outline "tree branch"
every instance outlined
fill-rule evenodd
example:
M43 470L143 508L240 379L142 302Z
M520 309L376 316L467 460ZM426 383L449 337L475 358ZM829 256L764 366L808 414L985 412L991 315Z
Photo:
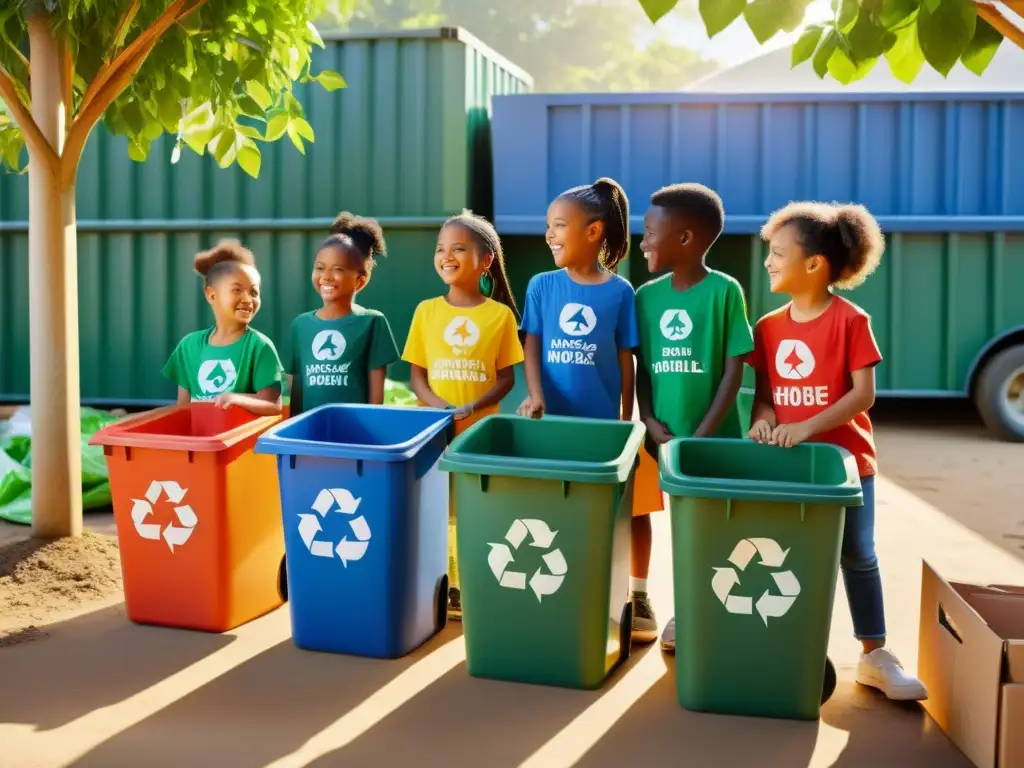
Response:
M986 3L975 2L978 15L1006 38L1024 50L1024 29L1018 27L994 6ZM1017 12L1018 7L1024 10L1024 4L1007 2L1006 4L1013 12Z
M13 78L4 67L0 64L0 96L6 105L9 112L21 129L33 160L41 160L53 173L58 168L59 159L54 148L43 134L34 120L27 106L22 100L19 95Z
M70 129L61 162L61 175L66 182L73 179L86 142L91 131L109 106L129 84L165 32L179 20L206 4L207 0L174 0L163 13L110 63L101 68L86 91Z
M123 43L126 37L128 29L138 12L142 0L134 0L132 4L126 11L119 24L115 33L113 45L104 60L109 62L111 56Z
M67 38L60 41L61 69L61 80L60 84L62 100L64 107L65 137L70 129L72 118L74 79L74 70L75 64Z

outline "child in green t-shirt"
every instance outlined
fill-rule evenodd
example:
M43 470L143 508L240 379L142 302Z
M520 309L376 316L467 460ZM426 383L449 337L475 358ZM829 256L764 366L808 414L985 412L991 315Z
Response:
M215 325L211 328L193 332L182 338L163 368L163 375L178 385L177 403L181 404L193 401L212 401L220 407L238 406L258 415L276 415L282 412L281 386L282 367L273 341L249 325L260 308L260 276L252 253L236 241L225 240L212 249L195 255L195 270L205 278L204 294L214 313Z
M717 193L699 184L679 184L663 188L654 193L644 220L644 235L641 245L651 273L670 272L639 287L636 297L640 343L637 353L637 396L640 416L647 429L646 450L657 459L657 446L675 437L742 437L736 400L743 373L744 360L754 347L742 289L734 278L705 266L705 255L724 229L724 209ZM665 627L661 642L663 650L675 651L675 621L674 617Z
M292 388L291 414L295 415L327 403L383 403L387 366L400 358L389 323L381 312L354 304L355 295L369 283L376 256L386 255L386 245L381 227L376 220L343 212L335 219L330 235L319 247L313 267L312 282L323 303L322 308L299 315L293 322L291 330L292 354L289 370Z

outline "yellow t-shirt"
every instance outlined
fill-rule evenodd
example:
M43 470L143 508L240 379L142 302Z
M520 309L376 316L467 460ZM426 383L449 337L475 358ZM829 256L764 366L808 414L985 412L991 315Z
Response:
M473 308L452 307L443 296L422 301L416 308L402 356L403 360L426 370L431 391L456 408L470 403L487 393L495 384L498 371L524 361L524 353L518 337L515 316L507 306L490 299ZM476 418L497 411L495 407L473 414Z

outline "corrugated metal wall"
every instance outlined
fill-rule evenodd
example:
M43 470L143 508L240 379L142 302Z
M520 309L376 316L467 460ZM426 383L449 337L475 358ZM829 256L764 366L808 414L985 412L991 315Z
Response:
M700 182L717 189L726 204L728 233L755 233L770 212L794 199L854 200L866 204L890 231L1024 231L1024 155L1013 147L1024 131L1024 93L929 94L682 94L540 95L495 99L493 127L497 223L502 233L533 234L542 232L547 203L562 190L608 174L621 182L635 205L632 230L641 232L643 202L657 187L682 180Z
M1024 233L897 233L889 235L888 249L878 270L858 290L842 293L871 314L874 332L885 359L876 372L879 393L891 395L966 394L969 373L985 343L1003 332L1024 325L1024 300L1020 299L1024 279ZM751 323L782 304L785 298L770 293L763 264L768 252L758 237L727 234L714 246L708 260L710 266L736 276L745 289ZM514 283L521 291L530 273L553 268L550 252L540 237L515 236L504 238ZM637 287L651 278L639 250L640 237L633 238L628 276Z
M302 157L288 140L265 146L261 177L253 181L238 169L219 170L211 158L184 153L178 166L169 165L170 141L157 142L145 165L129 160L124 142L99 128L89 140L78 183L81 389L84 402L160 401L173 397L173 387L160 378L160 368L180 336L212 321L190 259L221 237L237 237L255 251L264 279L264 306L253 324L274 338L283 357L291 354L287 332L293 316L318 304L309 279L315 247L340 209L378 217L384 226L390 251L360 300L387 313L401 345L417 301L442 292L431 262L437 231L445 217L467 206L491 213L490 100L494 94L521 93L532 87L530 77L459 29L409 31L384 37L340 35L327 41L327 50L316 51L314 70L323 67L342 72L349 86L331 94L314 85L296 87L317 138ZM0 400L23 399L28 396L27 177L5 174L0 177ZM397 365L392 375L405 376L405 365Z

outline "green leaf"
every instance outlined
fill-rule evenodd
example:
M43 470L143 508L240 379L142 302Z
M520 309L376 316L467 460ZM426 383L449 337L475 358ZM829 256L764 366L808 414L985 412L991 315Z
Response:
M324 42L319 32L312 21L308 21L306 26L309 33L309 39L321 48L325 48Z
M250 141L243 145L239 150L237 156L237 162L244 172L254 179L258 178L261 165L261 154L257 146Z
M273 101L270 94L262 84L254 80L249 80L246 84L246 90L249 95L259 106L262 110L266 110L272 105Z
M902 23L904 23L917 11L921 4L921 0L883 0L879 17L879 21L883 27L891 29Z
M744 16L751 31L757 40L759 44L763 44L776 35L782 28L775 0L754 0L744 8Z
M330 70L323 70L315 79L328 91L334 91L340 89L346 88L347 84L343 77L338 73Z
M289 127L289 117L286 113L280 112L269 119L265 134L265 140L269 142L277 141L285 134Z
M905 84L911 84L919 73L925 61L924 55L919 44L917 24L910 24L900 28L896 35L896 42L885 54L890 70L895 77Z
M287 129L287 134L294 145L304 156L305 152L304 144L302 138L294 126L290 122Z
M876 56L859 59L855 62L841 45L829 59L827 67L828 73L840 83L846 85L861 79L868 74L878 61Z
M813 68L820 79L823 79L828 72L828 64L831 57L836 51L839 46L840 35L834 28L829 30L824 39L815 52L813 59Z
M242 97L238 101L238 106L242 114L248 117L261 120L265 118L265 109L260 106L254 99L247 95Z
M297 134L308 141L313 142L315 137L313 130L309 123L304 118L292 118L290 122L290 127L295 129Z
M849 27L853 24L858 17L860 10L858 0L833 0L833 10L834 14L838 9L837 20L838 28L843 31L847 31Z
M641 6L652 23L656 23L669 12L674 9L679 0L639 0Z
M971 0L922 0L921 6L917 19L918 35L921 49L927 62L937 71L945 77L964 53L975 34L977 19L977 10Z
M974 36L961 57L961 61L966 68L978 76L982 75L985 70L991 62L1004 38L1002 34L996 30L984 19L978 18Z
M139 137L129 142L128 149L128 154L131 159L136 162L143 163L147 160L150 151L151 143L145 138Z
M742 15L747 3L746 0L699 0L699 11L705 26L708 37L713 37L727 28L738 18Z
M868 59L876 59L890 49L896 43L896 34L874 23L866 13L861 13L846 36L853 52L852 61L857 62Z
M210 149L219 167L223 169L228 167L236 161L239 151L244 144L245 138L238 135L233 127L225 127L214 139L210 145Z
M791 67L795 67L807 61L814 53L824 33L824 27L820 25L810 25L805 30L793 46L791 57Z

